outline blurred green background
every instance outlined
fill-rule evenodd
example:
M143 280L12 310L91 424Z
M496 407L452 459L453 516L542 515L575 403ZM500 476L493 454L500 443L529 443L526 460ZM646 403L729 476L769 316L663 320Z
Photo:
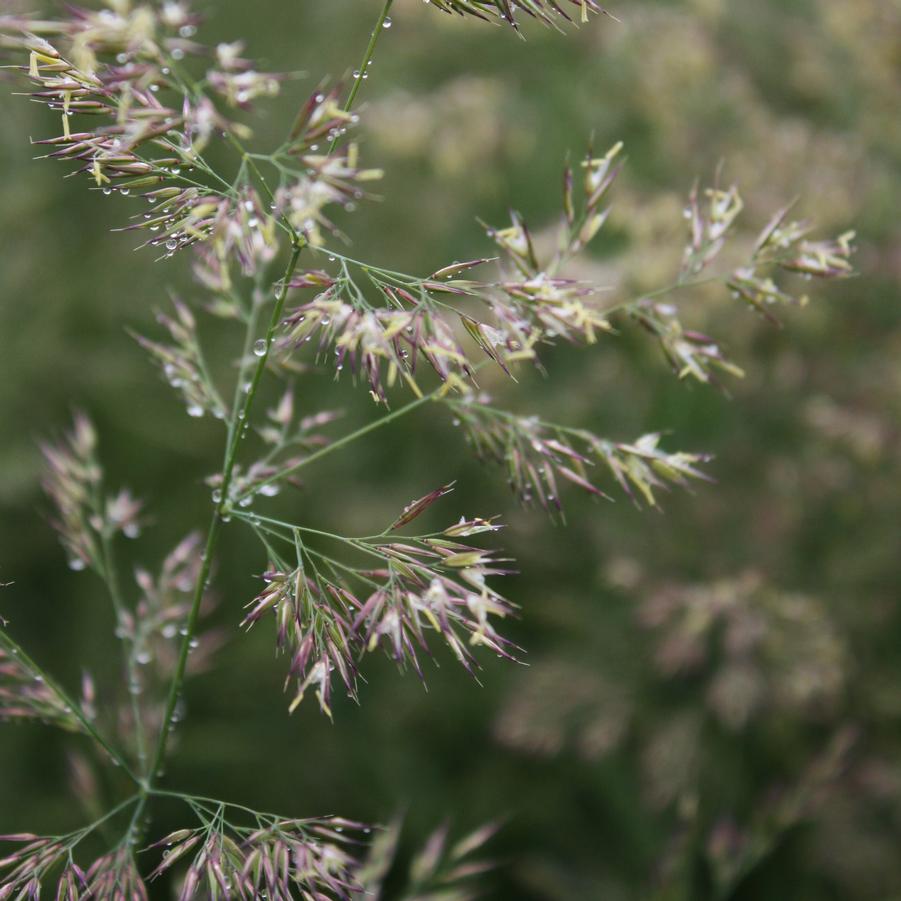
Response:
M501 899L901 899L901 450L901 309L901 5L895 0L623 0L611 7L621 21L601 19L565 35L528 26L524 42L508 30L448 17L417 0L398 0L362 95L364 159L387 170L380 201L342 219L361 258L422 274L450 261L490 252L474 217L501 225L513 205L536 227L557 216L563 160L623 139L628 157L610 224L585 269L625 298L669 282L679 263L684 196L723 161L725 180L739 182L748 205L742 221L753 232L787 199L828 233L857 228L861 277L823 290L775 330L716 290L683 299L687 321L720 338L749 375L724 394L676 381L649 341L632 329L587 351L560 347L547 356L550 379L527 375L517 387L490 377L488 387L516 412L538 413L621 440L664 429L670 448L712 452L715 483L665 497L663 514L569 496L567 527L514 507L498 470L478 466L441 411L420 413L306 471L303 491L271 501L271 509L349 534L381 529L408 500L455 478L459 489L430 514L439 525L466 514L504 514L503 543L525 570L506 587L524 609L512 637L528 650L528 669L487 658L480 688L443 657L426 691L373 656L360 708L339 700L333 727L308 703L289 719L267 629L241 636L235 627L266 563L251 536L232 526L219 562L220 619L230 638L212 670L192 682L168 775L173 786L299 815L334 812L370 821L407 811L406 854L446 817L461 831L500 816L507 824L491 848L501 867L486 883L486 896ZM118 655L101 584L69 571L46 520L35 440L59 431L76 405L95 418L110 479L147 498L154 525L126 550L151 565L209 514L209 492L201 480L217 466L221 437L217 422L190 420L124 329L149 330L170 286L196 300L186 261L155 264L130 236L109 231L133 211L33 157L28 141L53 131L45 111L11 95L12 80L0 96L0 424L0 581L14 581L0 599L17 637L70 685L87 665L101 682L116 679ZM270 146L297 104L323 75L342 76L356 64L379 6L376 0L257 0L200 4L208 40L247 38L248 52L273 70L305 70L254 124L261 147ZM0 830L63 831L85 821L70 789L69 739L37 726L4 725L0 734ZM375 415L363 391L314 373L301 383L298 402L305 413L340 405L347 413L336 433ZM164 807L162 828L184 825ZM740 652L748 633L757 651Z

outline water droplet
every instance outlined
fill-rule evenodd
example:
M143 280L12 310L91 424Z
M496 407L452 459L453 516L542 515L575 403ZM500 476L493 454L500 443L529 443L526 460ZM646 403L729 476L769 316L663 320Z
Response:
M196 405L191 405L187 407L187 411L188 415L194 418L199 418L203 416L204 412L203 407Z
M268 345L266 339L258 339L253 346L253 352L257 357L261 357L265 355L267 351Z

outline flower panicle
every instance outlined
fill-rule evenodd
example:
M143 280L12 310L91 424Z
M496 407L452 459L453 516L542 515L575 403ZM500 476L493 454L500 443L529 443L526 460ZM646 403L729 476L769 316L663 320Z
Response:
M299 170L292 170L292 177L277 190L272 208L275 213L285 219L315 247L323 246L325 233L344 238L328 211L333 206L349 212L354 210L358 201L372 198L367 187L384 176L381 169L364 167L361 163L358 144L351 142L331 153L329 146L320 147L318 143L303 142L296 152ZM325 137L344 135L349 126L331 126ZM349 114L348 122L352 124L358 120L357 114Z
M855 232L848 231L833 239L809 240L810 223L789 219L792 203L776 212L757 236L747 260L723 280L734 299L741 300L773 324L779 323L771 308L792 305L806 306L810 298L779 282L778 274L800 275L805 279L833 280L852 276ZM724 189L715 186L702 192L696 184L691 193L684 214L689 224L689 241L684 252L680 283L697 276L713 262L736 232L735 223L745 207L737 186ZM713 340L684 330L671 306L643 300L631 308L641 324L658 337L666 354L681 377L689 375L701 381L710 381L715 368L738 375L741 370L724 360L722 352Z
M266 587L248 604L242 627L249 629L267 613L273 613L276 621L276 644L279 651L290 654L291 660L285 686L296 681L296 693L289 707L292 712L299 706L308 690L314 691L321 710L331 719L332 674L337 671L349 697L357 699L357 668L355 658L355 643L351 626L351 609L356 600L346 588L331 582L307 576L302 566L288 573L273 567L262 576Z
M201 534L192 531L168 553L155 574L141 566L136 568L134 578L140 593L134 611L123 612L116 633L131 642L131 653L137 666L130 674L129 693L144 696L143 706L145 715L151 721L162 717L162 706L152 689L163 688L175 669L190 610L194 588L202 563ZM206 671L210 667L219 648L224 640L219 630L208 626L208 619L217 607L218 599L214 593L207 591L202 598L200 610L200 624L191 643L188 671L193 674ZM132 713L127 708L120 718L124 732L132 728L129 718Z
M26 660L15 647L0 641L0 719L11 720L32 720L59 727L72 732L81 732L84 728L64 698L50 685L46 683L43 675ZM93 696L93 682L87 674L83 682L83 690L87 701L91 701Z
M90 567L102 569L99 544L102 537L121 533L133 539L140 535L142 502L134 498L128 490L121 490L116 496L103 497L103 472L97 457L97 441L95 429L85 414L76 412L72 430L58 443L42 442L41 449L46 467L42 485L55 510L51 520L68 557L70 568L80 570Z
M408 884L405 895L421 898L438 896L449 901L466 901L482 896L476 883L478 877L494 869L496 865L490 860L476 858L501 827L498 822L489 822L456 840L451 840L449 824L445 822L428 835L414 857L408 870ZM366 897L381 897L386 878L395 865L403 827L403 818L398 816L375 835L357 872L362 891L354 900L359 901Z
M136 866L131 847L124 845L97 859L85 870L75 862L72 856L73 849L85 832L61 838L40 837L30 834L0 836L0 841L21 844L21 848L0 860L0 901L15 899L39 899L47 885L55 881L57 901L86 901L90 898L104 898L113 901L147 901L148 895L145 884Z
M163 859L148 877L153 881L180 862L190 861L179 896L182 901L191 901L204 886L215 897L261 898L291 898L299 891L304 897L319 898L325 901L350 901L359 887L355 872L359 864L350 849L370 828L362 824L336 817L301 820L279 819L257 817L258 828L238 828L225 821L219 828L204 827L178 830L156 844L165 846Z
M684 214L689 226L689 240L684 251L681 276L685 278L697 276L716 258L724 247L738 217L744 209L744 202L735 184L725 190L717 186L701 191L697 183L691 191Z
M390 532L410 523L452 487L445 486L414 502L379 536L363 539L342 539L350 548L379 559L379 566L355 569L300 544L299 531L292 530L299 561L293 569L273 564L263 575L264 587L247 605L242 625L247 630L270 614L275 620L277 650L290 656L286 688L294 681L297 689L289 707L293 712L309 691L314 692L322 712L332 718L332 682L336 673L350 698L357 700L357 681L361 657L381 646L401 667L408 665L424 680L420 655L432 656L429 635L435 632L470 673L476 673L475 647L483 646L508 659L516 660L520 649L496 631L495 621L515 614L515 606L488 584L488 578L509 573L509 561L460 540L500 528L493 518L465 517L442 531L415 537L389 537ZM331 569L327 578L320 567L305 564L318 558ZM243 515L253 523L253 514Z
M85 875L85 889L82 898L108 898L112 901L148 901L149 897L147 888L135 862L131 847L125 845L97 859L90 867Z
M36 22L43 34L20 33L14 42L30 56L26 72L35 87L30 97L62 115L62 134L36 143L48 147L48 157L74 162L103 194L142 192L152 206L134 227L157 232L145 244L165 248L165 255L212 240L214 246L200 263L215 270L204 274L220 288L228 287L225 275L216 269L230 253L237 257L243 274L250 274L274 255L274 218L261 210L258 199L205 188L201 182L209 170L201 155L213 137L247 138L249 129L222 116L210 94L220 96L228 106L244 109L255 99L276 93L282 77L258 72L241 54L242 44L219 44L211 54L219 66L209 71L203 83L208 93L196 89L180 63L188 55L206 55L207 49L192 40L199 21L184 4L173 2L156 7L123 5L97 12L72 7L65 22ZM30 20L4 22L12 33ZM252 215L243 214L249 200L253 201ZM67 49L62 53L48 38Z
M574 174L569 166L564 173L564 231L561 237L561 248L558 252L558 259L563 260L571 258L583 250L597 235L609 216L610 208L603 205L621 170L623 163L619 160L624 144L618 141L602 156L596 156L591 147L581 162L581 206L574 199Z
M574 21L564 4L548 0L431 0L432 6L444 12L481 19L489 22L499 18L518 30L517 13L521 13L547 26L559 28L561 20L569 24ZM579 18L582 23L587 23L590 14L610 14L594 0L568 0L568 3L579 11Z
M641 327L655 338L672 369L680 379L691 378L705 384L717 384L719 374L727 374L737 378L744 378L744 370L729 358L716 339L698 331L685 328L674 304L655 300L651 298L643 298L627 307L628 313Z
M227 408L209 377L197 335L196 320L188 305L176 297L172 297L173 315L161 312L157 313L157 320L169 333L172 343L165 343L134 334L135 338L160 368L167 382L180 393L189 416L201 417L208 413L218 419L224 419L227 414Z
M198 222L198 211L191 211L184 221L175 217L158 241L166 240L166 248L171 250L171 241L177 241L176 250L196 243L195 276L199 282L219 295L231 293L233 282L232 271L236 262L238 272L245 277L252 277L264 271L276 256L278 249L276 217L271 204L265 207L256 189L246 185L232 198L218 200L213 208L214 200L209 200L210 208L201 214L206 217L204 222ZM237 316L237 309L232 305L226 315Z
M320 291L313 299L293 309L285 319L278 347L281 360L318 334L320 354L333 347L338 371L347 363L354 374L364 376L376 401L386 401L386 389L402 380L417 394L421 393L415 374L418 361L424 358L449 390L464 390L475 369L458 334L461 330L508 375L515 364L525 361L537 363L539 344L559 339L590 344L612 328L596 299L598 287L558 274L557 270L596 236L607 217L606 198L618 174L621 143L599 158L590 150L582 164L581 201L574 201L573 172L566 170L564 198L564 226L557 255L541 262L529 228L517 212L511 213L512 224L504 229L485 226L488 234L501 250L508 270L499 282L491 283L463 277L474 268L494 260L487 258L453 262L421 280L342 259L337 274L314 268L295 274L288 287ZM309 235L320 220L318 206L310 202L310 186L302 179L296 186L280 189L279 210ZM488 313L484 319L446 302L441 295L478 300ZM354 267L363 269L368 283L376 287L381 303L374 303L350 273ZM316 201L326 198L326 191L316 190ZM316 184L329 186L328 178L319 178ZM335 157L324 157L328 165L335 165Z
M708 455L664 452L659 446L660 436L656 434L645 435L630 443L611 442L584 430L566 428L531 417L516 416L490 406L488 399L471 396L465 400L450 402L456 423L464 428L469 442L479 458L496 462L505 467L511 489L525 506L536 504L554 517L563 514L560 485L569 482L594 497L611 499L596 483L592 467L602 463L626 494L638 504L658 505L656 492L674 485L685 487L691 480L710 480L698 466L710 459Z
M38 836L29 832L0 836L0 842L21 845L18 849L0 859L0 901L7 901L14 898L39 898L42 885L50 872L62 865L68 855L68 848L64 841L54 838Z
M827 281L851 277L854 273L851 257L854 253L855 231L848 231L833 239L809 240L807 236L811 228L808 223L787 219L790 207L784 207L774 215L758 236L748 263L736 269L728 280L727 285L734 298L742 300L774 324L779 323L771 311L772 306L805 305L810 301L805 293L798 294L777 282L778 272L799 275L805 280L817 279Z
M522 650L497 632L494 621L514 615L516 607L486 583L489 577L511 572L492 553L450 539L498 528L489 520L463 520L438 536L379 544L378 549L385 559L386 567L370 571L369 575L380 583L358 606L352 629L367 652L381 646L399 666L410 665L421 679L425 679L419 656L432 654L428 639L430 631L436 633L468 672L475 675L477 662L472 649L482 646L509 660L516 661Z
M758 235L745 264L733 270L730 276L697 279L717 258L729 242L737 240L737 222L744 209L744 202L736 184L726 189L719 187L719 174L714 186L703 189L696 183L691 190L683 215L688 224L689 239L684 250L681 268L675 287L685 288L708 281L716 281L726 284L734 299L741 299L774 323L778 322L768 308L776 304L806 303L806 298L796 298L785 288L778 285L768 271L794 258L798 246L809 229L806 223L787 221L790 205L777 212ZM733 361L715 338L685 326L675 303L651 295L623 305L624 312L655 338L672 369L680 379L691 378L706 384L718 384L721 375L743 378L744 370ZM790 271L789 265L781 265L782 271Z
M307 451L324 447L330 443L330 438L321 431L343 415L340 410L325 410L295 419L294 391L289 387L283 393L276 406L267 411L265 424L258 428L260 436L265 443L280 451L297 448Z
M324 142L331 142L342 136L350 126L358 122L358 116L345 108L342 99L343 87L339 84L328 88L319 88L311 94L298 113L288 138L288 153L301 156L318 152Z
M697 585L665 584L648 593L639 610L640 621L655 637L654 665L662 679L688 675L706 682L705 700L712 713L730 730L742 731L767 709L787 711L813 720L840 704L848 679L849 649L827 608L818 598L779 590L753 569L730 578Z
M581 164L580 199L576 200L576 180L572 168L567 166L564 173L563 223L556 253L544 262L540 259L530 230L518 212L511 213L511 225L501 229L486 226L487 234L502 251L510 272L497 286L498 291L488 302L501 330L514 339L510 359L534 359L536 344L560 338L576 343L594 344L599 333L611 331L611 326L595 299L598 288L558 274L560 268L577 255L597 236L609 216L609 208L604 205L622 165L618 161L623 145L619 142L602 156L596 156L590 148Z
M473 367L451 326L445 318L404 288L384 287L385 295L393 300L390 307L374 308L362 302L352 303L345 296L341 286L336 281L312 300L290 311L282 324L283 332L276 346L280 356L285 356L318 336L317 350L321 355L333 351L337 372L347 368L368 383L373 397L380 402L387 402L387 390L400 381L405 382L418 397L422 394L416 376L420 360L430 367L444 384L459 385L471 378Z

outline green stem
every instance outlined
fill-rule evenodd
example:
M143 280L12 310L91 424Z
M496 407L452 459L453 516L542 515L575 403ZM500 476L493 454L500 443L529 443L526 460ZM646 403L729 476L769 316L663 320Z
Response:
M344 107L344 112L349 112L353 107L365 76L372 59L381 33L384 29L387 18L394 0L386 0L371 34L370 39L359 67L351 89ZM336 136L329 147L329 154L333 153L337 146L340 137Z
M139 794L134 794L129 797L105 813L88 825L64 836L56 836L57 839L69 842L69 849L73 848L86 837L106 823L138 800L140 796Z
M121 766L124 772L138 785L142 785L142 780L132 771L123 755L117 750L101 735L93 724L84 713L81 708L56 681L27 654L4 630L0 628L0 643L13 653L25 665L41 677L43 681L71 711L86 733L97 742L117 765Z
M174 674L171 682L159 736L148 776L147 793L151 791L153 783L163 763L173 724L173 717L181 692L191 646L197 627L202 599L210 576L213 556L218 542L224 515L231 502L229 496L238 450L247 429L249 418L269 356L275 333L281 319L288 292L288 285L297 265L303 245L299 240L293 243L290 258L280 285L265 337L265 349L258 357L249 389L240 408L233 411L222 473L221 495L215 507L208 531L201 567L196 583Z
M236 511L234 516L253 525L265 522L271 526L277 526L296 534L301 532L341 542L349 546L382 560L386 559L385 555L377 550L377 546L367 543L367 539L349 537L314 528L297 526L286 522L253 513L244 513ZM283 536L287 541L287 536Z
M261 487L277 482L294 473L309 464L359 439L401 417L425 404L447 388L443 385L429 394L416 399L383 417L374 421L318 450L294 464L266 478L256 482L250 490L238 498L239 500L258 491Z
M205 796L173 791L157 789L150 789L149 794L155 797L177 799L189 805L193 802L198 802L202 804L214 805L221 808L229 808L249 814L259 818L270 818L274 820L287 821L293 818L266 811L259 811L239 804Z
M265 195L273 206L276 202L276 198L255 160L255 155L248 152L238 138L229 131L225 134L230 143L241 156L244 163L250 166L259 181ZM290 236L292 243L296 244L302 240L287 214L284 214L277 220Z
M599 311L606 316L622 311L643 300L653 299L685 289L702 286L716 282L724 282L726 277L721 275L715 275L688 282L676 282L661 288L613 305Z

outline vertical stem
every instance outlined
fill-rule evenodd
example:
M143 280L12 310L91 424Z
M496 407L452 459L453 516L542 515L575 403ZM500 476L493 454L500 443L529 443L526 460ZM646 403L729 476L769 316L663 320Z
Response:
M290 282L306 240L291 227L291 254L277 296L265 337L265 346L257 361L249 388L240 407L236 404L232 410L220 488L221 495L215 507L208 531L200 570L195 586L174 675L171 682L156 748L145 779L141 784L141 795L132 821L136 824L148 800L154 794L154 784L164 760L173 724L173 718L183 683L192 641L197 627L202 599L210 576L212 561L226 513L230 505L230 492L238 450L249 425L250 414L270 353L275 333L282 316ZM352 108L360 89L363 77L371 61L381 32L394 0L385 0L359 68L360 77L356 79L345 105L345 112ZM245 351L235 397L236 401L243 386L247 350L252 344L256 318L253 314L248 322ZM337 138L329 148L329 154L335 149ZM250 159L243 148L238 145L245 159Z
M368 68L372 60L379 37L384 27L394 0L385 0L383 7L371 34L370 39L359 67L350 92L344 107L345 112L349 112L353 107ZM336 137L332 142L329 148L329 154L333 153L340 138Z
M146 776L147 748L141 709L135 688L141 688L137 666L135 641L133 636L130 641L123 640L123 653L134 725L135 743L139 773ZM126 611L121 592L111 535L105 525L101 535L101 543L103 576L110 594L117 622L117 630L123 628Z
M265 337L265 350L258 358L249 389L241 406L233 410L222 474L221 495L216 505L209 527L200 571L195 585L190 612L186 623L175 672L172 679L156 748L148 774L145 790L149 793L164 759L173 724L173 716L179 699L192 642L197 626L202 598L209 579L213 556L218 542L224 515L230 503L229 496L238 450L246 432L250 414L269 356L274 336L282 315L288 291L288 284L297 266L303 243L297 241L292 244L291 255L280 286ZM251 325L247 329L252 338Z

